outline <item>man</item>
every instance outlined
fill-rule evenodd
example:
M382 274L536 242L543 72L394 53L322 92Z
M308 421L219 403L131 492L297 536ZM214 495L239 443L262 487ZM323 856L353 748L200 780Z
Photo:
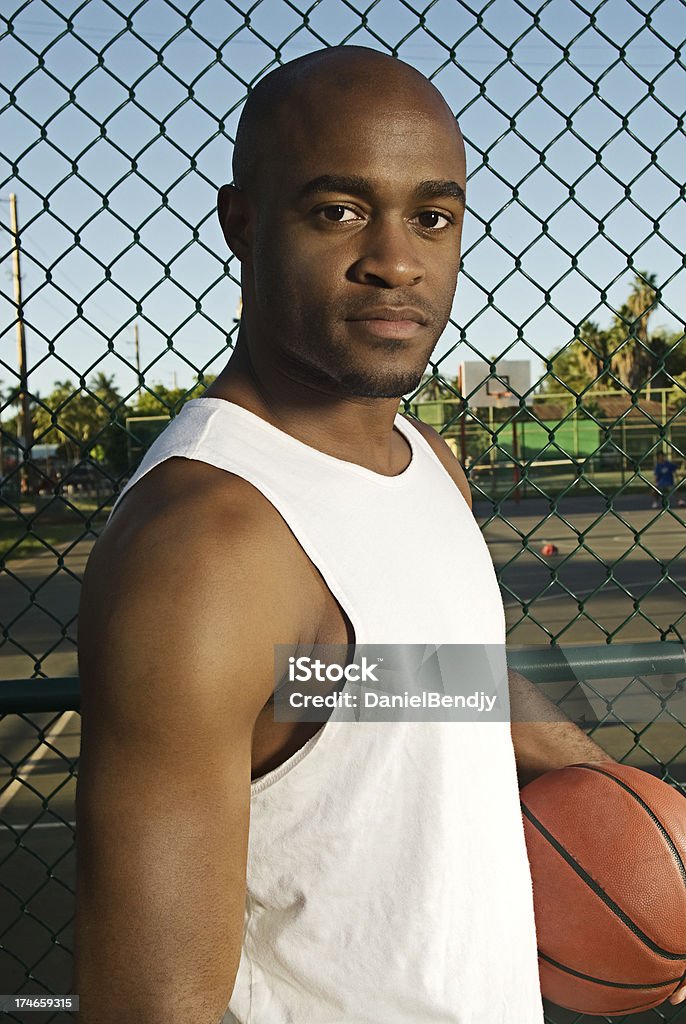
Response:
M465 183L464 147L453 116L439 93L414 69L373 51L349 46L310 54L265 77L251 94L241 119L233 158L234 184L219 191L219 217L227 243L242 265L243 314L236 350L205 396L188 403L153 446L125 490L86 567L79 618L83 729L77 802L78 870L74 985L81 998L80 1023L214 1024L222 1018L258 1024L431 1024L541 1024L532 895L516 785L563 764L610 758L520 677L511 678L511 704L527 710L530 723L392 722L276 723L271 704L275 642L306 652L316 644L480 643L504 647L504 614L490 557L470 511L469 489L459 463L436 432L397 415L399 397L416 387L449 316L458 272ZM441 552L432 596L414 587L434 552Z
M654 470L655 484L661 495L661 501L656 498L653 502L653 508L660 507L669 503L669 497L674 487L674 475L678 467L677 464L667 459L664 452L660 451L657 454ZM684 500L678 499L677 504L680 508L684 506Z

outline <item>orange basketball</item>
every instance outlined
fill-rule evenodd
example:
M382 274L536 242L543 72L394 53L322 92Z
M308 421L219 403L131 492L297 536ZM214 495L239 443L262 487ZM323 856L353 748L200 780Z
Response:
M591 1014L631 1014L657 1006L674 993L686 976L686 801L680 792L642 770L609 762L573 765L545 773L522 789L521 798L526 841L532 876L542 996L563 1008Z

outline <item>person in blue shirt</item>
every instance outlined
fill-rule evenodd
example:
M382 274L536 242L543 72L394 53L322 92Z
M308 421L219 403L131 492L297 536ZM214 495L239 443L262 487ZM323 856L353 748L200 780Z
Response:
M674 488L674 475L678 465L666 458L664 452L658 452L654 469L655 484L662 496L662 502L657 496L653 502L653 507L658 507L669 500L669 496ZM684 506L685 502L680 498L677 503L680 506Z

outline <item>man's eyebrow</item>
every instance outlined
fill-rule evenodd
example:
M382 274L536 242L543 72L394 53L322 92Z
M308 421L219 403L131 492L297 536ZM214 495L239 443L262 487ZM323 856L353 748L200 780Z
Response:
M331 192L338 192L368 196L373 192L372 184L365 178L358 176L345 176L324 174L311 180L301 187L298 194L299 198L303 198L313 194Z
M451 198L456 200L461 203L465 203L465 189L455 181L451 180L431 180L422 182L416 189L414 194L417 199L432 199Z
M301 187L298 194L299 199L318 193L337 192L353 195L370 196L375 192L373 183L368 179L358 176L345 176L324 174L311 180ZM465 190L454 180L427 180L420 183L413 191L413 197L418 200L449 198L456 200L461 203L465 203Z

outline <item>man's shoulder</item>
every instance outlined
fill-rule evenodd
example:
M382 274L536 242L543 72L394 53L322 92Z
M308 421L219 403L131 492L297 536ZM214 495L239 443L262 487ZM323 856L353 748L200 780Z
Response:
M241 477L209 464L174 456L147 472L126 493L96 544L100 562L140 575L142 571L161 573L165 576L202 573L202 566L223 569L228 579L245 576L256 584L278 571L281 577L294 579L294 591L302 575L302 558L291 532L275 508L256 487Z
M130 535L141 530L181 531L200 536L207 531L210 535L238 518L252 524L255 530L266 528L276 521L275 511L257 488L241 477L208 463L197 460L174 456L163 461L140 477L123 496L107 528L108 535L123 534Z
M458 487L471 509L472 499L470 487L460 462L439 432L429 425L413 417L403 415L403 419L417 429L429 444L457 487Z
M163 603L168 617L178 614L188 617L193 607L208 621L248 609L261 618L267 631L277 628L289 636L317 614L318 608L302 554L283 518L259 490L244 479L208 464L173 456L136 480L96 543L87 568L90 596L102 603L122 592L146 602L151 593Z

